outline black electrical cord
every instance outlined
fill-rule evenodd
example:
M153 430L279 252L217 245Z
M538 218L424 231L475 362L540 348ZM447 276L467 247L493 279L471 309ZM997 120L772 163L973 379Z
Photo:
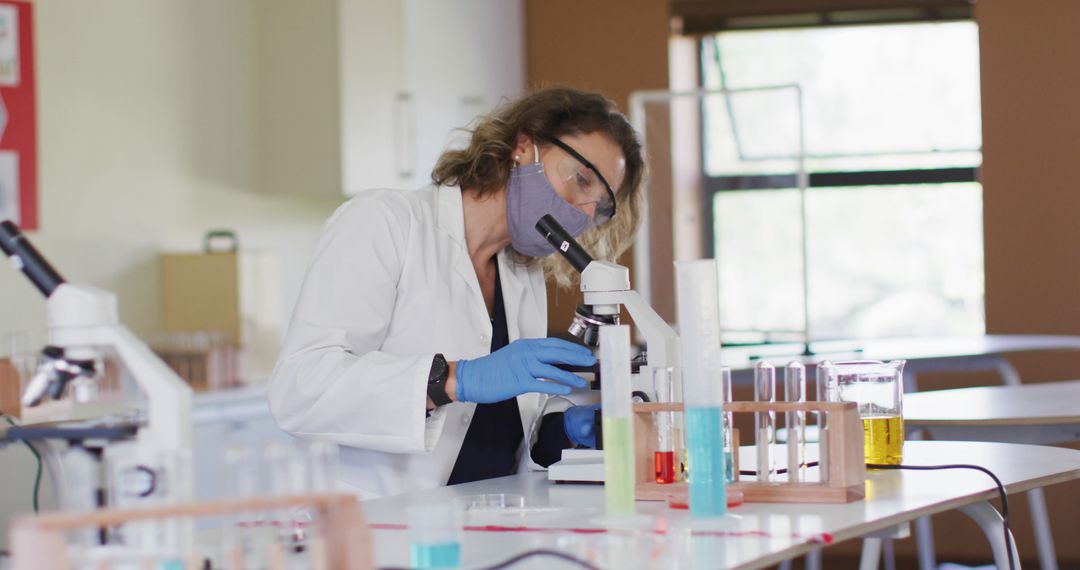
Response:
M43 463L40 454L36 449L29 441L23 440L23 442L32 453L36 460L36 469L35 480L33 489L32 502L34 513L39 513L39 498L40 486L43 474ZM5 420L13 427L18 427L18 425L10 416L4 415Z
M756 476L757 472L753 470L740 470L738 475ZM819 462L815 461L811 461L803 464L800 466L808 468L818 466ZM785 468L780 468L775 470L775 474L786 474L788 470Z
M867 469L898 470L934 470L957 469L971 469L979 471L991 477L996 484L1002 504L1003 531L1005 539L1006 551L1009 562L1010 569L1015 570L1013 555L1013 545L1010 535L1009 513L1007 495L1003 484L997 476L989 470L981 466L966 464L935 465L931 466L923 465L898 465L876 464L866 464ZM758 472L747 470L740 470L739 475L755 476ZM776 471L777 475L786 473L786 469L781 468ZM818 465L818 462L809 462L804 465L810 467Z
M979 471L987 475L993 480L997 487L1002 505L1003 530L1007 555L1010 569L1015 570L1013 555L1013 546L1011 538L1007 493L1001 480L991 471L981 466L967 464L929 465L897 465L875 464L866 464L867 469L898 470L934 470L957 469L970 469Z
M549 556L561 559L578 565L583 568L590 570L600 570L599 567L587 561L565 553L549 549L534 549L517 555L491 566L482 567L478 570L500 570L511 566L528 558L536 556ZM385 567L378 570L409 570L408 568L392 567Z

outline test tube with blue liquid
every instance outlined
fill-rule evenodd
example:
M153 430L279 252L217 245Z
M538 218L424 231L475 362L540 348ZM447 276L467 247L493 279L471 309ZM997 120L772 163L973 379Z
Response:
M774 446L775 448L775 412L771 411L755 412L756 427L755 444L757 462L756 469L758 481L765 482L771 481L776 472ZM754 401L759 402L775 402L775 368L767 362L759 362L754 369Z
M600 327L599 340L601 374L604 383L601 393L606 508L609 516L633 515L635 511L635 481L634 442L632 424L632 398L630 356L630 328L626 325L608 325Z
M721 378L717 272L714 260L676 262L678 301L678 315L682 348L682 374L687 446L690 468L688 488L690 514L692 518L705 518L722 516L727 513L727 505L723 418L723 399Z
M410 567L424 570L433 569L456 568L461 565L461 538L464 521L464 508L455 502L439 504L419 504L410 506L406 510L409 528L410 552Z
M787 430L787 473L789 482L799 482L805 480L805 443L806 439L805 420L806 413L802 411L786 412L785 422ZM800 362L792 361L784 369L785 402L806 402L806 373L805 368Z

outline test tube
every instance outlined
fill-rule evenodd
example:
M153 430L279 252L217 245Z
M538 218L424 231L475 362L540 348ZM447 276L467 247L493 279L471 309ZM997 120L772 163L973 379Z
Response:
M675 411L661 411L654 413L657 437L654 461L655 481L659 484L673 484L677 478L675 463ZM657 403L672 404L672 368L668 367L662 368L657 367L652 369L653 382Z
M337 483L339 460L339 449L337 444L326 440L311 440L306 447L308 473L309 491L313 493L330 493L336 490ZM325 539L326 530L323 521L315 521L318 525L314 531L309 533L308 540L312 568L317 569L326 568L328 563L329 555ZM314 518L309 515L308 519Z
M764 482L770 481L775 473L775 433L774 429L775 419L775 411L755 412L756 430L755 446L757 459L756 471L758 480ZM754 398L756 402L775 402L775 368L767 362L759 362L754 368Z
M226 570L245 570L250 567L263 567L267 565L265 548L264 513L236 513L224 516L225 532L223 544ZM260 495L259 461L253 449L249 445L233 443L226 447L223 458L224 472L229 476L226 480L226 496L235 499L246 499Z
M683 394L685 409L686 438L690 467L688 490L690 514L693 518L717 517L726 514L727 504L723 420L723 402L720 361L719 302L715 259L694 261L676 262L676 275L678 298L678 317L681 335Z
M601 392L606 507L608 516L634 515L635 510L634 441L633 437L631 371L630 364L630 328L626 325L605 325L600 328L600 365L604 385Z
M818 447L819 451L818 464L819 481L824 482L829 479L829 460L827 413L821 410L818 414ZM817 401L822 402L832 402L831 394L834 379L833 372L833 365L831 361L825 360L816 364L816 383Z
M805 427L805 412L801 411L786 412L785 422L788 434L787 441L787 473L789 482L799 482L805 480L805 442L806 438ZM806 373L805 368L800 362L792 361L785 367L784 374L785 391L784 398L786 402L806 402Z
M418 504L407 507L406 511L409 528L410 556L410 568L421 569L459 568L460 564L461 538L464 522L464 510L456 501L448 504Z
M723 433L725 465L725 479L729 484L738 481L738 474L735 469L734 454L733 425L733 413L728 411L723 414ZM730 367L725 366L721 368L721 391L724 409L727 409L729 403L733 402L732 381L732 371Z

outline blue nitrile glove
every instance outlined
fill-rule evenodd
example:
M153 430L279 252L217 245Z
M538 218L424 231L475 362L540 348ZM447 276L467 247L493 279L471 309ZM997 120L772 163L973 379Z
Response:
M575 445L584 446L596 449L596 435L594 429L595 410L600 409L601 404L589 404L591 405L572 406L564 411L563 422L565 432L567 436Z
M456 367L456 397L459 402L494 403L509 399L528 392L537 392L555 395L568 395L571 391L571 387L582 388L586 386L586 381L573 373L556 368L553 364L567 364L581 366L595 365L595 358L587 348L564 340L553 338L519 339L489 355L472 360L459 360Z

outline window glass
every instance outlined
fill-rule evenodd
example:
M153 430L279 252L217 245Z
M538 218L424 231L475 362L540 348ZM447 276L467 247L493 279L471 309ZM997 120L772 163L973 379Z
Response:
M981 186L976 181L936 183L934 173L980 166L981 156L977 28L972 22L952 22L723 32L702 41L703 82L706 88L736 90L733 94L706 96L702 101L702 152L707 187L712 189L712 243L720 268L722 326L729 331L770 331L777 340L809 331L811 339L929 335L976 334L984 332ZM812 180L806 196L806 255L804 260L800 193L792 186L801 142L806 152L803 167ZM859 173L859 186L831 187L813 186L816 173ZM873 181L880 171L912 171L913 184ZM729 333L726 340L755 340ZM807 295L803 289L804 262L808 277ZM799 89L759 89L794 84ZM803 321L807 305L810 323Z

